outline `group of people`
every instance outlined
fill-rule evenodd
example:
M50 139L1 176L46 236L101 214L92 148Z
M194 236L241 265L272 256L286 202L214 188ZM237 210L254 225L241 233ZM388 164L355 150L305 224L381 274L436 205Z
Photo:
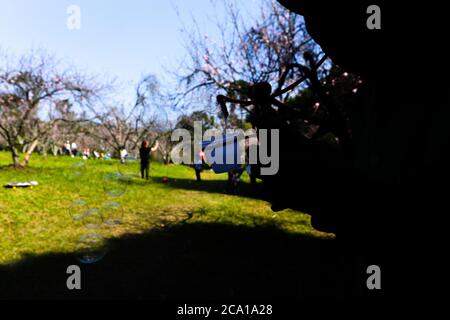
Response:
M62 154L73 157L81 156L82 158L86 160L91 158L100 159L111 159L111 154L107 152L100 152L95 150L93 151L92 152L90 148L83 148L81 152L80 151L76 142L72 142L68 141L63 145L62 150Z
M86 160L91 158L100 159L111 159L111 154L106 152L99 152L95 150L93 151L89 148L83 148L82 152L79 151L77 143L68 141L62 146L62 154L73 157L82 156ZM154 146L150 146L148 141L144 140L139 151L141 164L141 175L142 179L149 179L150 163L150 158L151 152L155 151L159 148L159 144L157 141ZM128 151L125 149L120 150L120 160L123 164L129 157Z
M79 152L77 144L74 142L67 141L63 147L63 152L64 154L72 157L81 156L86 160L91 158L100 159L111 159L111 154L104 152L92 151L88 148L83 148L82 152ZM159 148L159 144L157 141L152 147L148 141L144 139L139 150L140 162L140 168L141 178L148 180L150 171L150 163L151 153L155 151ZM230 193L235 194L237 191L241 175L245 170L243 167L242 170L234 171L228 173L227 192ZM205 161L205 154L203 150L199 154L198 160L194 165L197 181L201 181L201 172L207 167ZM125 163L129 156L127 149L122 149L120 152L120 162ZM250 166L247 169L251 179L253 185L255 181L254 175L249 172Z
M67 141L63 146L62 151L63 149L63 154L74 157L78 155L78 147L76 143L74 142L70 143L70 141Z

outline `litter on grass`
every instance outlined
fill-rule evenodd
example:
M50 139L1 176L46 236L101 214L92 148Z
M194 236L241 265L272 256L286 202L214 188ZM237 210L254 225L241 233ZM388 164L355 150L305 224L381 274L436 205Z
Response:
M4 188L14 189L15 188L31 188L39 185L40 184L36 181L33 181L29 182L11 182L4 185Z

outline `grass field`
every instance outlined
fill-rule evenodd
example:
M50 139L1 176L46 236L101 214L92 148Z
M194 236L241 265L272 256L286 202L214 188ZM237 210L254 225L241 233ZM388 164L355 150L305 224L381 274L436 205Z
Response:
M0 184L23 181L39 181L39 186L29 189L0 189L0 264L11 264L19 261L28 256L37 256L52 253L74 253L84 249L79 239L94 232L106 239L116 239L126 235L141 234L153 229L162 229L175 224L198 223L208 223L243 226L251 228L269 226L278 228L288 233L301 234L321 238L331 237L312 229L308 215L288 210L276 213L272 212L268 203L255 198L245 176L239 196L228 195L224 193L226 176L207 171L202 174L204 181L196 183L194 170L188 167L171 165L167 166L157 163L151 163L151 181L140 180L138 174L138 162L121 165L115 160L90 160L86 161L64 157L42 156L34 155L28 169L16 169L9 167L10 153L0 152ZM117 217L123 216L120 224L113 226L97 223L99 218L114 214L118 212ZM81 210L92 212L89 223L72 218ZM117 172L126 173L130 178L126 181L117 181L113 175ZM115 210L102 210L112 204ZM169 179L168 183L162 183L166 175Z

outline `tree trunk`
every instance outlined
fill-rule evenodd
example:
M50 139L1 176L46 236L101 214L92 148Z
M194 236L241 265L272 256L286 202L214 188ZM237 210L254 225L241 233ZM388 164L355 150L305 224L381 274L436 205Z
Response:
M37 146L38 144L38 140L34 140L28 148L26 154L25 152L24 160L22 164L23 167L27 167L29 163L31 156L34 150Z
M16 167L16 168L20 166L20 159L18 151L16 147L14 146L12 146L11 149L12 158L14 167Z
M56 156L54 157L58 156L58 153L59 149L56 145L52 145L51 149L53 156Z
M170 163L170 155L166 155L163 157L165 165L169 165Z

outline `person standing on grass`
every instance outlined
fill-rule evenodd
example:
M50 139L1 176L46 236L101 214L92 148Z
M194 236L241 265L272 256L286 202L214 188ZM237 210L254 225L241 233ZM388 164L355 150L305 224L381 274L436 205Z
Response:
M200 151L198 157L195 164L194 163L194 167L196 174L196 179L199 183L201 180L201 172L203 171L203 167L204 159L205 155L203 151Z
M71 147L72 157L76 157L78 154L78 147L76 143L74 142L72 142Z
M126 161L128 156L128 153L126 149L124 148L123 147L120 151L120 161L123 165Z
M64 145L64 151L65 155L70 156L71 156L72 152L71 151L71 146L70 141L67 141Z
M141 168L141 178L144 179L149 180L150 160L150 153L157 150L159 145L157 141L155 145L152 149L149 145L148 141L144 140L139 151L140 152Z

